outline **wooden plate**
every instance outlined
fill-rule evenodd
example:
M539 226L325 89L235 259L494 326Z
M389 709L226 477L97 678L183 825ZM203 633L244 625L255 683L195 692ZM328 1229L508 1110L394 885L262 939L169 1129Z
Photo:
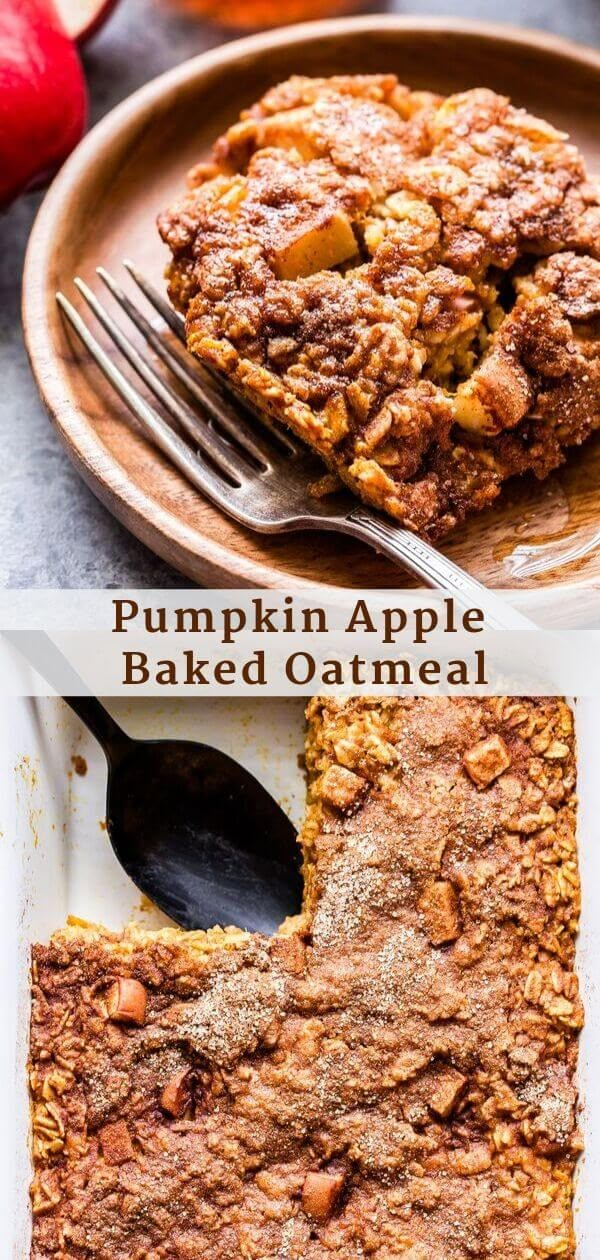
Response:
M272 537L253 535L229 521L210 505L148 444L78 344L68 336L53 297L58 287L72 296L75 273L98 286L93 269L100 263L122 276L121 258L128 255L159 284L167 256L155 230L155 216L182 190L186 169L207 152L214 137L268 86L293 74L393 71L411 85L449 92L484 83L569 131L593 169L600 169L600 145L591 104L600 93L600 54L539 33L459 21L371 16L294 27L247 38L201 55L148 84L108 115L78 148L48 192L31 237L24 278L24 324L31 361L43 399L74 462L90 486L115 515L145 543L182 572L206 585L386 587L407 584L396 568L363 547L323 533ZM466 524L443 543L448 555L491 586L590 585L600 578L598 487L600 468L600 440L573 454L566 468L543 485L527 479L510 487L498 507Z

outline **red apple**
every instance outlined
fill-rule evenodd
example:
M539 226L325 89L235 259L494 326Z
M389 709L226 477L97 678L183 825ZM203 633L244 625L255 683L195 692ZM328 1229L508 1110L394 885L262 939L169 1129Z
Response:
M71 39L81 44L87 41L104 23L114 7L116 0L53 0L65 30Z
M86 122L86 86L76 48L64 31L51 0L0 0L0 206L6 205L21 192L41 185L51 176L81 138Z

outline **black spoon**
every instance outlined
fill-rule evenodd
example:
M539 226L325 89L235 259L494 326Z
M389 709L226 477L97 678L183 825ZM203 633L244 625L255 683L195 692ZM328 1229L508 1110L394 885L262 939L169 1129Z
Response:
M138 888L183 928L192 929L231 925L271 934L287 916L299 912L302 897L301 854L292 823L258 780L228 755L204 744L180 740L134 740L126 734L97 700L46 632L23 630L18 633L4 630L3 635L70 705L101 744L108 762L107 823L109 838L118 860Z
M301 854L293 826L282 810L256 778L228 755L204 744L181 740L135 740L127 735L95 697L87 696L63 697L100 743L108 761L107 814L108 835L117 858L137 887L183 928L194 929L231 924L254 931L272 933L286 916L299 912L302 897Z

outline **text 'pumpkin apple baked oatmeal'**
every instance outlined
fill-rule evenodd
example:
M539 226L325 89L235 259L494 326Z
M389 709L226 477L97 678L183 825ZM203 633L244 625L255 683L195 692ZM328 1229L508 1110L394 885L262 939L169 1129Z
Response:
M208 933L128 929L122 934L74 924L34 950L34 997L31 1050L35 1174L33 1260L356 1260L531 1260L576 1257L572 1215L573 1172L579 1148L574 1077L582 1013L573 966L579 903L575 826L575 762L571 712L557 700L316 700L308 708L309 805L304 826L305 894L303 914L271 939L218 928Z
M271 90L215 143L212 160L190 172L190 192L158 221L173 257L169 272L171 301L186 315L188 349L221 372L260 409L293 428L352 490L412 529L434 538L495 499L505 478L529 471L542 479L600 424L600 205L579 153L563 134L487 89L479 88L446 98L400 86L394 75L294 78Z

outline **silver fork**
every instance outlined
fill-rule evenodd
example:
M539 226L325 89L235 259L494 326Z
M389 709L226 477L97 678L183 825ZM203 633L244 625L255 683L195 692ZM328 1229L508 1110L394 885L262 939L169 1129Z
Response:
M489 629L532 629L534 624L422 539L369 508L359 504L346 492L320 499L310 495L308 486L324 473L322 465L294 436L251 408L235 394L229 383L185 353L176 353L161 334L104 268L98 267L97 274L145 340L199 408L201 414L183 399L137 348L88 285L76 276L74 283L106 333L163 409L159 413L135 387L102 347L71 302L59 291L56 296L60 308L91 356L147 434L189 481L229 516L250 529L268 533L321 529L355 537L411 572L428 586L449 592L458 608L482 607ZM184 320L128 260L125 267L149 303L184 346Z

